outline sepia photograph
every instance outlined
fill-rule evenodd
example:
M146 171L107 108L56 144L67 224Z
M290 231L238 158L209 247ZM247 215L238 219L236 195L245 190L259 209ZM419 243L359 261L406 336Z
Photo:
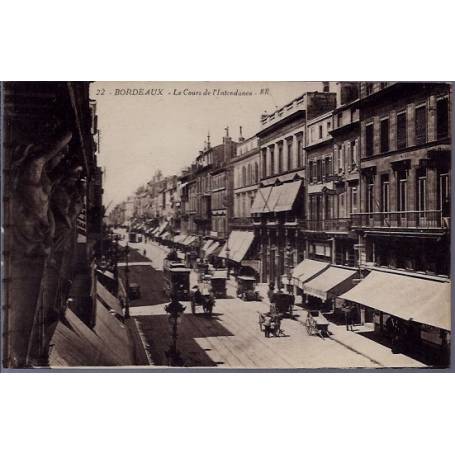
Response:
M451 318L450 241L452 83L446 82L357 81L269 82L28 82L2 82L3 208L3 248L2 367L6 370L109 369L143 371L196 370L283 371L376 371L392 369L435 370L450 368Z

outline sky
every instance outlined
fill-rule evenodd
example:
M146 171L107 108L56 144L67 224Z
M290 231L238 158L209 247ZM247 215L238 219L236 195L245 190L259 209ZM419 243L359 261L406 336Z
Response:
M192 162L202 148L209 132L212 146L220 144L228 125L230 136L236 141L239 136L239 126L243 126L243 136L248 139L258 131L260 116L264 111L271 112L307 91L323 90L321 82L96 82L91 85L91 98L97 100L98 127L100 131L100 144L99 165L104 169L104 204L110 209L133 193L139 187L151 179L156 170L160 169L164 175L179 174L181 170ZM252 96L233 96L218 94L217 89L221 91L238 91L251 92Z

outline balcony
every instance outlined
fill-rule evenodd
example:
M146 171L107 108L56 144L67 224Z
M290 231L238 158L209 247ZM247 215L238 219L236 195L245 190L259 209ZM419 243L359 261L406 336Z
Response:
M334 218L336 219L314 220L303 220L300 224L302 229L307 231L326 232L349 232L351 225L351 218Z
M249 217L236 217L231 219L230 223L232 227L247 227L252 226L253 222L253 219Z
M351 222L353 228L370 229L377 229L390 230L397 229L413 230L417 231L422 230L449 230L450 222L450 217L443 217L440 210L428 210L426 211L410 211L378 212L371 212L351 214Z

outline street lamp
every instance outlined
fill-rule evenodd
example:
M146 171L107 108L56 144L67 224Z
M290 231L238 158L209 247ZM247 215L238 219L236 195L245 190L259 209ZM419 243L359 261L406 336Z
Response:
M291 263L291 247L289 244L286 249L287 258L287 279L288 283L287 284L288 288L288 292L289 294L293 294L293 288L291 284L292 275L291 268L292 270Z
M227 241L226 248L226 259L227 277L228 281L230 278L230 264L229 262L230 258L230 254L229 241Z
M180 303L174 293L171 297L171 303L165 306L165 310L169 315L168 319L172 330L172 344L166 352L166 357L168 358L168 362L170 366L182 366L183 362L179 352L177 348L177 340L178 336L177 327L181 320L181 317L186 308L182 305Z
M129 249L129 245L128 242L125 248L126 259L125 264L125 276L126 286L125 299L124 318L127 319L130 317L129 308L129 266L128 261Z

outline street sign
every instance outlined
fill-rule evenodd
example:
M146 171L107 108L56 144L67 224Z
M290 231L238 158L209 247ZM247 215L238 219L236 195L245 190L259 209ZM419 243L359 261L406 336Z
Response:
M365 245L361 244L354 244L353 247L355 249L361 249L365 248Z

